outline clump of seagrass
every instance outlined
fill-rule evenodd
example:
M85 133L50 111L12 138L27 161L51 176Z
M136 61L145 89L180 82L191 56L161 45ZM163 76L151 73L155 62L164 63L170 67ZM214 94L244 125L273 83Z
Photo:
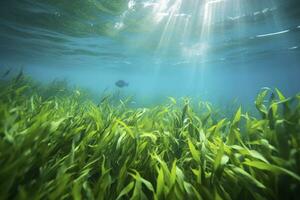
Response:
M0 199L135 199L194 199L213 200L217 199L232 200L297 199L297 193L300 189L300 95L288 99L278 90L264 90L259 94L255 103L261 117L257 119L239 108L233 118L226 118L216 121L211 114L213 108L205 104L200 108L193 108L186 99L181 106L174 98L169 104L148 109L129 108L123 103L119 105L111 105L108 99L97 105L89 101L79 100L80 92L70 92L66 95L42 98L43 91L35 89L33 82L15 81L0 85Z

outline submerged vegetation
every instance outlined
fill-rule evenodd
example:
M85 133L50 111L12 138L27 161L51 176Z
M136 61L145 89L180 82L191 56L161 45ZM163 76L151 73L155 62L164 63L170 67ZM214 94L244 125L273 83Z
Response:
M131 108L123 102L117 105L111 104L109 98L104 98L98 105L82 97L82 91L61 90L59 85L42 88L20 76L20 78L0 83L0 199L133 199L195 199L204 200L297 199L300 188L300 95L288 99L278 90L272 91L264 88L255 101L256 107L260 114L260 118L252 117L240 107L232 117L221 119L214 118L213 109L208 104L200 103L198 107L192 106L187 98L181 102L171 98L170 104L148 108Z

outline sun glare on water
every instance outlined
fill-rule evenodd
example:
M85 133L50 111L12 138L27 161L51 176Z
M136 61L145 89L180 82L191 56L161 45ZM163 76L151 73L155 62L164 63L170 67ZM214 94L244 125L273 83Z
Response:
M256 5L260 2L247 0L152 0L142 1L130 0L126 9L120 16L120 20L115 23L114 27L117 32L130 29L130 25L134 21L139 24L138 27L142 33L138 39L134 39L132 44L136 47L143 47L151 46L155 53L155 58L159 58L166 55L175 54L183 59L183 62L194 62L199 63L199 61L203 62L211 54L209 50L217 38L225 37L223 28L229 23L236 23L237 31L243 32L243 26L240 26L240 23L244 23L240 18L246 18L248 14L256 15L258 13L265 14L265 11L272 9L274 4L273 0L268 0L264 1L265 7L260 10L252 9L259 6ZM131 20L134 15L137 19ZM129 24L126 23L128 20Z

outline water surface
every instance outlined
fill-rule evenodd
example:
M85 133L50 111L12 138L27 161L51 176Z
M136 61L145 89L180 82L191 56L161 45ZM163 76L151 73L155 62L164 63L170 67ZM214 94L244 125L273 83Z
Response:
M300 3L296 0L109 0L76 0L72 1L62 0L3 0L0 4L0 64L3 71L10 67L16 70L23 68L25 72L38 80L47 82L56 78L66 79L73 84L88 88L97 94L107 90L113 91L118 90L114 83L121 79L130 83L128 87L122 88L121 93L135 96L138 105L147 105L164 101L169 96L179 97L188 96L210 101L217 104L227 104L236 99L245 105L252 104L256 95L262 87L279 88L287 95L293 95L300 91L300 50Z

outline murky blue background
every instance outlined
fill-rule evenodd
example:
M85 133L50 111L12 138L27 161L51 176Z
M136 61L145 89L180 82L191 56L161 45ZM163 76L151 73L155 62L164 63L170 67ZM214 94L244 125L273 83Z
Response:
M0 4L0 62L1 72L12 67L16 72L21 68L36 79L47 82L56 78L67 79L70 83L90 89L97 95L106 90L113 91L118 90L114 83L120 79L129 82L129 86L121 89L122 94L134 95L138 105L147 105L164 101L169 96L178 97L189 96L219 104L227 104L235 100L246 105L252 104L261 87L277 87L288 96L296 94L300 91L300 2L296 0L134 0L2 0Z

